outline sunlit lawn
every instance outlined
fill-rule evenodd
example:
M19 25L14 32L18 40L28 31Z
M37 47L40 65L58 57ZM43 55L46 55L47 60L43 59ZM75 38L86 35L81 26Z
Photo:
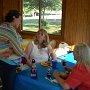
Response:
M43 27L46 31L47 30L48 33L51 34L60 34L61 28L60 22L58 20L54 21L56 20L50 20L46 21L48 22L45 27L43 24L42 29ZM32 19L34 20L28 19L26 20L24 20L23 23L23 30L28 31L37 32L38 28L38 19Z

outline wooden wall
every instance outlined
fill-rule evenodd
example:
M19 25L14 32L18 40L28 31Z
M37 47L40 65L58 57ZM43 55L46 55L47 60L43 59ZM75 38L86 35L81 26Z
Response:
M4 18L4 17L8 11L8 10L15 9L20 10L20 0L0 0L0 23L3 22Z
M2 4L3 6L3 1L1 0L0 1L0 24L3 20L3 9Z
M56 39L56 40L58 43L62 41L68 42L66 43L71 44L75 44L79 42L85 42L89 44L90 46L90 29L89 31L90 27L90 0L63 0L65 1L64 4L66 5L65 8L64 21L65 19L64 23L65 23L63 26L64 32L63 36L64 35L64 41L63 39L63 37L59 36L60 37L54 36L55 37L51 36L49 37L52 39ZM0 24L4 19L4 17L8 10L11 9L17 9L21 11L20 7L21 3L19 2L22 0L0 0L0 11L3 13L0 13ZM29 35L30 34L24 34L23 32L22 36L26 37L24 38L29 38L33 36L33 34Z
M90 46L90 0L66 0L66 9L65 20L65 24L64 39L65 41L70 44L75 44L79 42L85 42L89 44Z

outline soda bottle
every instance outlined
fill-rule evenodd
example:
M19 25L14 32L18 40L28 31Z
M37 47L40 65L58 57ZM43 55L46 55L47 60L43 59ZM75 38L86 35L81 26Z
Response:
M32 59L32 63L31 72L31 78L32 78L36 79L37 77L37 70L36 66L35 61L36 60Z
M47 73L47 77L50 78L51 78L51 68L52 67L48 66Z
M62 65L65 66L66 66L66 60L62 60Z

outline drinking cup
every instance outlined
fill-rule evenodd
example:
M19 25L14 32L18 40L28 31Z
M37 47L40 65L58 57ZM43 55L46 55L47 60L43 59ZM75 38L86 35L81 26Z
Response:
M57 67L57 61L56 60L52 60L52 68L56 69Z

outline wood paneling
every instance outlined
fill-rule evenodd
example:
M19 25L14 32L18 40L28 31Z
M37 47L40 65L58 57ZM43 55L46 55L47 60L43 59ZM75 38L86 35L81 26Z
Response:
M20 0L0 0L0 12L3 12L1 13L0 13L1 21L3 21L6 14L9 10L13 9L20 10L20 6L19 3L20 5Z
M90 0L66 0L66 9L65 24L64 39L67 43L71 44L75 44L79 42L85 42L89 44L90 46L90 10L89 12L90 8Z
M3 15L3 0L0 0L0 13L1 11L0 16L0 23L2 23Z

